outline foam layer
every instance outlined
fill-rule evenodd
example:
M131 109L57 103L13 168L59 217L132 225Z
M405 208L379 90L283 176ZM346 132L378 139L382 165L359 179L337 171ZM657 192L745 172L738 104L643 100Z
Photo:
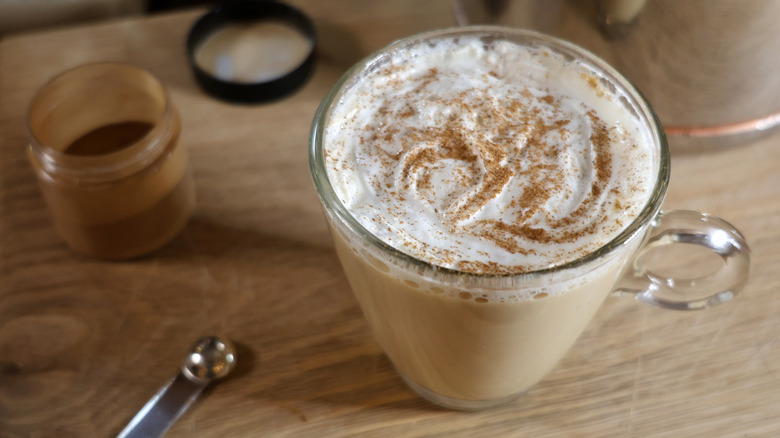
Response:
M476 273L521 273L559 265L576 259L608 243L638 215L653 189L652 146L645 128L586 66L569 62L548 49L523 47L510 42L496 41L488 44L475 37L462 37L400 50L372 66L371 71L343 91L329 117L324 139L328 177L342 203L366 229L397 249L438 266Z

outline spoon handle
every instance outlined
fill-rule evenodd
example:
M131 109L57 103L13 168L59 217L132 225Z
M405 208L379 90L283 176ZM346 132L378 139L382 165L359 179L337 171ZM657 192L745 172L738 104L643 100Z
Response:
M116 438L154 438L162 436L185 411L197 397L206 385L189 381L183 374L180 373L152 397L119 434Z

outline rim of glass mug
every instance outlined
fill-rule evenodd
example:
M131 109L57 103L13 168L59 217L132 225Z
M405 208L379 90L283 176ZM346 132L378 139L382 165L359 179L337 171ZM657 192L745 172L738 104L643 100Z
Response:
M464 276L481 279L515 280L530 279L565 271L585 265L607 255L630 239L657 215L665 195L670 175L670 154L662 126L648 102L634 86L616 70L600 58L580 47L562 40L532 31L494 26L469 26L429 31L398 40L374 52L353 66L335 83L321 103L315 115L310 134L309 150L310 168L318 194L326 207L335 214L342 223L372 245L408 264L436 271L437 280L452 284L445 277L457 276L457 283L462 285ZM599 78L619 87L634 112L645 125L654 143L658 145L658 163L652 194L638 216L620 234L597 250L575 260L554 267L518 274L492 274L468 273L435 265L411 256L385 243L363 227L349 212L339 199L328 178L324 158L324 129L330 110L343 90L364 71L370 71L373 65L381 61L384 55L398 48L433 39L447 37L453 35L500 36L510 41L537 46L546 46L561 54L583 62L598 74ZM521 285L527 281L518 281Z

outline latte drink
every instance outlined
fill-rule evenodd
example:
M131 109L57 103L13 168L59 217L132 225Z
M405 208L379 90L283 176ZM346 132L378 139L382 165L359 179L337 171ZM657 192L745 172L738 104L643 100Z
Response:
M657 124L648 106L630 85L604 63L575 46L533 33L486 27L444 30L409 38L380 51L349 72L327 97L316 118L312 136L312 167L340 259L356 297L378 341L407 383L422 395L439 404L465 409L484 408L516 397L548 373L580 335L644 239L649 220L657 211L668 174Z

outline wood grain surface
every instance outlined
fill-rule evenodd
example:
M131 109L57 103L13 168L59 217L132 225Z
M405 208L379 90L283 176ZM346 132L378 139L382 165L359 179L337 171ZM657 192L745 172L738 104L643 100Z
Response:
M401 36L454 23L449 1L366 2L357 0L307 1L291 1L314 18L319 32L318 63L310 81L292 96L267 105L232 105L209 98L198 89L187 67L183 41L200 10L10 37L0 41L0 437L107 437L116 435L150 397L176 373L190 344L203 334L222 333L239 345L239 363L233 376L206 391L170 431L169 437L404 437L549 436L768 437L780 435L780 313L778 270L780 266L780 138L711 153L676 155L673 159L673 175L665 207L703 210L726 218L743 231L754 250L751 279L743 294L724 306L701 312L661 311L624 298L609 298L578 342L551 374L512 405L477 413L452 412L429 405L404 386L371 336L336 259L308 170L307 135L316 106L339 76L359 58ZM71 67L95 61L125 61L149 70L163 81L183 116L183 140L190 149L197 189L198 211L183 234L160 252L135 262L107 263L81 257L70 251L55 233L25 154L25 111L34 93L48 78Z

